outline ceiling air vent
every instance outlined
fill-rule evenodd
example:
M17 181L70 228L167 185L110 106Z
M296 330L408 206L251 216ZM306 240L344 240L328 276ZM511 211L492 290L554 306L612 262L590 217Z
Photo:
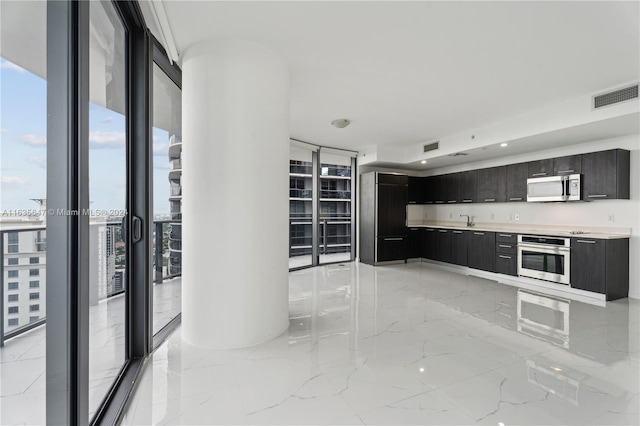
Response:
M461 156L465 156L469 154L462 152L458 152L457 153L449 154L448 156L454 157Z
M600 95L594 97L594 109L625 101L636 98L638 98L638 84L628 87L607 93Z
M435 150L439 149L439 141L435 141L435 142L423 145L423 151L424 153Z

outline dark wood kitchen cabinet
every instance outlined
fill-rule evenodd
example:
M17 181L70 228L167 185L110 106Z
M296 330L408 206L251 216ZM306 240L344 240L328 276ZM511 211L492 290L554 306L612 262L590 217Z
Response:
M464 266L468 265L467 259L468 245L467 241L468 235L468 231L456 230L451 230L451 263L458 265Z
M562 157L554 158L553 161L553 175L559 175L580 174L582 170L582 155L574 155Z
M431 201L435 204L446 204L446 175L439 175L437 176L433 176L428 178L428 184L430 187L427 192L431 194Z
M508 275L517 276L517 235L512 233L506 233L498 232L496 235L496 272Z
M361 202L360 217L360 258L363 263L374 264L381 262L402 260L406 259L407 230L406 223L406 208L408 197L408 177L405 175L385 173L372 172L362 174L360 180L360 198Z
M424 228L414 228L410 227L408 230L407 258L421 258L423 250L423 242Z
M582 156L583 192L583 199L587 201L591 201L599 199L630 199L630 153L628 150L616 149L610 150L584 154Z
M478 202L504 202L506 199L506 166L500 166L491 168L477 170L477 198Z
M495 272L496 256L495 246L496 242L495 232L475 231L470 231L468 239L468 267L487 271L491 272Z
M448 204L459 203L460 201L460 193L461 183L460 179L461 175L460 173L454 173L445 175L445 199Z
M469 170L471 171L460 172L460 201L463 203L471 203L477 201L477 170Z
M425 228L425 232L422 240L423 246L422 255L425 259L429 259L433 260L435 259L436 239L436 235L437 231L433 228Z
M408 176L408 204L424 204L424 178L420 177Z
M435 260L443 262L451 263L452 255L452 249L451 230L445 229L437 229L435 235L435 252L434 254Z
M528 163L510 164L506 166L506 201L512 202L527 201L527 187L528 167Z
M553 176L553 158L548 158L550 159L546 159L528 162L528 178L544 177Z
M571 287L606 295L606 300L614 300L628 297L629 279L629 238L607 240L577 237L571 239L571 254L570 277Z

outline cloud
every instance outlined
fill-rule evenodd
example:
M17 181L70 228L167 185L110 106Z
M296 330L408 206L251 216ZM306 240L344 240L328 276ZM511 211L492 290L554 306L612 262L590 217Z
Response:
M105 118L100 122L105 123L109 123L113 122L113 117L109 116Z
M167 144L153 144L153 154L156 155L168 155L168 151L169 145Z
M0 181L4 184L24 185L28 182L26 180L20 177L10 176L3 176Z
M89 142L90 148L101 149L117 149L124 148L126 143L126 136L125 132L113 131L94 131L89 134Z
M20 138L23 142L31 146L38 147L42 147L46 145L46 137L41 135L31 134L25 134L20 137Z
M27 158L27 162L34 164L43 169L46 169L46 157L44 156L31 156Z
M0 128L0 133L8 133L9 131L9 129L5 128Z
M0 64L0 68L4 69L8 69L16 71L20 73L23 73L27 71L23 68L5 59Z

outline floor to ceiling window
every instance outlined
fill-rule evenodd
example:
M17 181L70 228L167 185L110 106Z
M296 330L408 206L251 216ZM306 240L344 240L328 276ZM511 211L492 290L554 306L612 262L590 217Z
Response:
M290 147L289 182L290 237L289 252L289 268L294 269L322 264L353 260L355 256L354 228L355 224L354 217L355 195L354 187L355 153L353 152L317 146L292 139Z
M45 350L47 305L46 300L47 285L46 226L47 112L46 39L46 2L11 2L1 1L0 6L0 173L1 177L0 202L2 213L0 220L0 424L45 424L46 354Z
M181 213L182 187L181 183L182 169L182 161L181 90L176 81L169 77L158 64L153 63L153 204L154 234L153 257L154 261L153 316L153 334L157 333L181 312L181 260L182 248ZM169 64L163 64L166 68Z
M123 240L122 221L126 214L127 202L127 130L126 91L126 31L113 5L107 2L90 2L90 17L89 64L90 81L89 86L89 198L90 206L89 229L90 256L89 281L89 416L92 417L120 371L126 359L125 348L126 324L125 297L127 278L127 246Z

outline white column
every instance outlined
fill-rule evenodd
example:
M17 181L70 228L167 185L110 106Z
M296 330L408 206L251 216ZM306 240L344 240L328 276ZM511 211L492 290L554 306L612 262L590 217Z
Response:
M198 43L185 51L182 62L183 114L183 185L182 335L187 342L202 347L220 349L244 347L266 342L288 329L288 181L289 135L289 72L283 60L265 47L246 41L228 40Z

